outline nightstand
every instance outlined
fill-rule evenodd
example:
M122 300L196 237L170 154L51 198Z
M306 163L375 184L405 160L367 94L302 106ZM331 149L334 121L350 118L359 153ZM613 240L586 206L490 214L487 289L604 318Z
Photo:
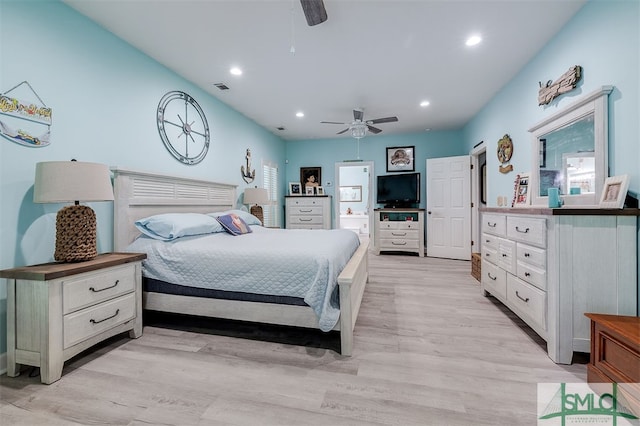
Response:
M146 254L134 253L111 253L100 255L89 261L74 263L51 263L17 268L0 271L0 278L7 278L7 376L14 377L20 374L20 364L40 367L41 382L47 384L53 383L62 377L63 362L103 340L128 330L130 338L139 338L142 334L141 262L146 258Z

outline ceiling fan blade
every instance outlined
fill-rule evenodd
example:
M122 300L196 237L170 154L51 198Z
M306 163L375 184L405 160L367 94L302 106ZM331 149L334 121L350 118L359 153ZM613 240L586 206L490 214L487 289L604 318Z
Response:
M338 135L342 134L348 131L350 129L348 128L345 129L341 131L336 133Z
M358 110L354 109L353 112L354 120L358 121L362 121L363 116L363 112L362 110Z
M376 134L377 134L383 131L382 130L378 128L371 126L372 125L367 125L368 130L373 133Z
M309 26L314 26L326 21L327 19L327 15L323 0L300 0L303 10L306 19Z
M326 121L322 121L319 123L324 124L345 124L347 123L341 122Z
M370 124L376 124L392 122L397 122L398 120L398 118L394 116L395 117L390 117L380 118L372 120L368 120L367 123Z

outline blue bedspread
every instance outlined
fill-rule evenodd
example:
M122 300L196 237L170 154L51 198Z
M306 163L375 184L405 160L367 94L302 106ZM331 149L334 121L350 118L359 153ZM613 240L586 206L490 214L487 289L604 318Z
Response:
M251 226L253 233L233 237L225 232L198 236L184 237L168 242L164 242L141 236L128 247L127 251L147 253L147 258L143 263L143 276L175 284L202 288L272 295L289 296L302 298L314 311L318 317L320 330L330 331L339 319L339 301L337 289L337 277L359 245L357 234L347 230L295 230L267 229L260 226Z

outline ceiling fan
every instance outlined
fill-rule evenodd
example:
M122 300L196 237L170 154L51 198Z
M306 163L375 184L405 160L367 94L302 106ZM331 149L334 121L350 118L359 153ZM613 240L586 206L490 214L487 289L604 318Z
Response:
M350 123L327 121L321 121L322 124L349 124L347 128L336 133L338 134L342 134L350 130L352 137L359 139L365 136L367 131L377 135L383 130L373 126L373 124L379 124L393 122L397 122L398 118L394 116L363 121L364 113L362 109L354 109L353 114L354 120Z

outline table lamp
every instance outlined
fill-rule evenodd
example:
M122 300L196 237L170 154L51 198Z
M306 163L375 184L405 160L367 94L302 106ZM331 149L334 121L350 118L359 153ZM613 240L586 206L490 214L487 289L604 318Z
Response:
M267 204L269 201L268 193L267 189L261 188L249 188L245 189L244 194L244 204L254 205L250 207L250 213L258 218L263 225L264 223L263 210L260 204Z
M59 203L74 202L74 205L63 207L56 215L56 241L54 259L59 262L79 262L93 259L97 256L96 239L96 214L89 206L80 205L80 201L86 202L97 201L110 201L114 199L109 168L105 165L96 163L70 161L41 162L36 164L36 168L34 188L34 203Z

